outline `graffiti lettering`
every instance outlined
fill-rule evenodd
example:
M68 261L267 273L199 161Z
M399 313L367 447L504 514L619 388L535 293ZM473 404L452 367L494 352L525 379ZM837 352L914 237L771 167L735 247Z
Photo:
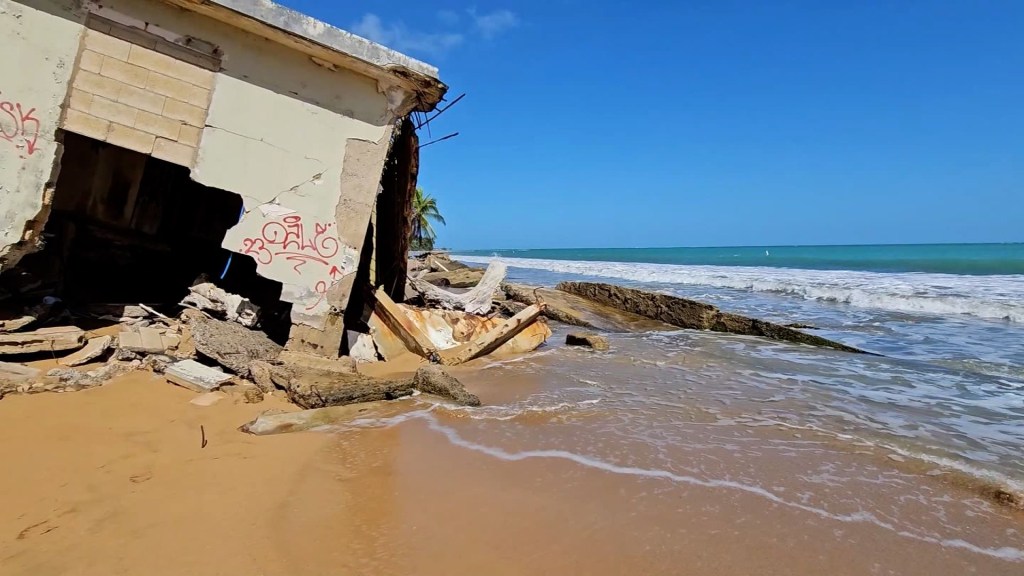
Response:
M10 101L0 101L0 138L12 143L18 148L23 149L27 155L32 155L35 151L40 128L40 121L32 115L36 112L36 108L30 108L26 112L21 103Z
M317 302L306 308L307 311L314 309L325 299L329 288L343 276L343 271L330 260L339 254L341 247L339 239L331 233L335 223L313 222L311 227L302 221L302 216L293 214L263 224L258 237L242 238L242 253L252 256L261 265L269 265L279 260L284 260L291 264L296 274L302 277L304 272L313 277L325 277L315 282L314 291L321 297ZM306 269L307 265L317 266L315 271Z

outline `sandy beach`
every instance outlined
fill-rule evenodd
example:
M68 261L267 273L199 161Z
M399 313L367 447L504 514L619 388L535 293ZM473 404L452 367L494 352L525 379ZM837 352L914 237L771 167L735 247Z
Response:
M7 397L0 404L0 458L12 464L0 479L0 574L488 574L823 574L1019 574L1020 513L989 506L968 489L927 478L923 470L901 470L883 456L820 436L774 428L729 429L730 443L705 419L676 412L671 416L690 435L690 445L631 445L629 457L608 446L605 458L594 457L610 414L599 406L538 406L536 399L557 384L555 364L582 361L616 372L623 358L574 356L555 361L544 355L523 361L479 363L458 375L486 403L483 409L456 408L420 398L369 406L364 419L330 430L254 438L235 429L267 409L295 409L276 397L252 405L230 396L209 408L189 404L196 395L145 372L130 374L99 388L73 393ZM826 466L836 488L807 492L806 476ZM663 468L663 456L683 466L674 472ZM201 425L208 443L201 448Z

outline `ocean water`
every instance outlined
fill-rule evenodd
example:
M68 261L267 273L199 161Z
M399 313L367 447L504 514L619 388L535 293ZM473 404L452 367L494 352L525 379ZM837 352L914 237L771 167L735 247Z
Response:
M712 302L724 309L775 321L811 324L815 333L882 354L866 356L748 337L684 330L610 335L611 351L599 353L562 344L570 327L553 324L555 335L534 353L508 358L486 357L455 373L485 403L483 407L457 407L422 396L410 400L399 414L372 414L337 429L349 477L363 477L366 469L389 469L385 515L374 506L360 520L360 533L368 534L363 572L448 574L472 560L478 569L463 573L720 574L957 574L1020 575L1024 569L1024 290L1020 245L983 247L799 248L485 252L454 255L467 263L506 262L511 281L541 286L574 279L613 282ZM437 551L461 543L451 565L438 560Z
M1024 244L997 245L802 247L488 251L456 253L454 258L479 265L498 257L509 266L511 281L549 286L563 280L605 281L711 302L723 309L776 322L811 324L814 333L881 354L882 358L864 358L744 338L688 332L624 336L634 357L658 366L687 354L701 356L700 369L686 369L674 376L718 383L696 394L712 408L731 398L731 405L751 405L737 417L769 420L850 435L979 477L993 479L1024 494ZM766 406L744 396L767 394ZM665 381L665 374L656 370L651 381ZM653 400L657 386L648 389Z

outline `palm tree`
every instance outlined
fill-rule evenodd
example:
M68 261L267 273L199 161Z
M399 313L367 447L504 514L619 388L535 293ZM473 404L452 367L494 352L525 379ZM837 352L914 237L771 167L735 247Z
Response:
M429 250L433 249L436 234L431 225L431 221L439 222L442 226L446 224L445 220L438 210L436 199L424 193L421 188L417 187L412 202L412 219L411 242L410 249L415 250Z

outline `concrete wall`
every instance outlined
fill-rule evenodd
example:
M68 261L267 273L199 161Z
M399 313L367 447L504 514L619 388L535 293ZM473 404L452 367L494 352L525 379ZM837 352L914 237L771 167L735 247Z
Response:
M113 36L108 32L93 29L85 30L78 65L73 76L70 96L62 129L191 168L205 123L215 74L211 71L158 52L154 49Z
M31 155L19 140L0 143L18 158L19 168L5 160L0 171L0 186L4 188L5 230L0 246L8 245L41 209L43 185L53 170L56 146L52 140L66 95L70 97L64 128L191 167L195 181L242 195L245 213L224 240L224 247L257 260L259 274L284 283L284 299L294 302L293 320L321 329L329 307L344 308L376 196L394 120L407 112L408 94L365 76L335 66L227 24L154 0L110 0L86 6L105 18L178 42L185 38L216 49L222 69L203 77L199 68L182 72L185 62L174 63L175 73L169 75L167 56L94 30L84 31L82 15L71 12L45 14L7 0L0 0L2 9L26 14L18 18L0 16L0 32L17 39L22 58L0 57L6 79L0 87L0 97L34 107L40 120L39 138ZM68 86L78 53L80 64L70 93ZM169 80L184 80L186 85L175 85Z
M55 137L83 30L77 22L82 17L71 9L71 2L51 1L31 1L23 3L0 0L0 36L5 46L0 58L0 265L11 266L27 251L33 247L47 215L60 149Z

